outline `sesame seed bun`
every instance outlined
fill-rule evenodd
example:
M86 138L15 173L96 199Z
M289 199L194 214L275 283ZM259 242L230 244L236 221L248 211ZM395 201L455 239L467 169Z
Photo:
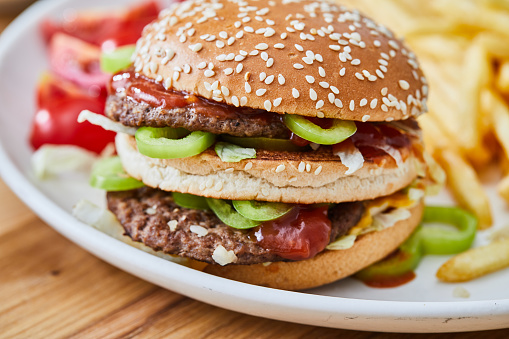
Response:
M419 224L423 212L424 204L422 201L410 210L411 214L410 218L398 222L393 226L381 231L369 233L357 239L352 248L345 250L327 250L308 260L292 262L278 262L267 265L260 264L252 265L229 265L225 266L215 265L209 265L204 268L205 272L230 279L257 285L286 290L303 290L327 284L351 275L387 256L395 250L406 240Z
M118 133L116 139L116 148L125 169L129 175L142 181L149 186L167 191L175 191L220 199L237 200L256 200L306 204L319 203L335 203L366 200L391 194L409 185L416 177L418 173L420 158L414 154L412 145L401 151L407 153L404 161L398 165L388 154L379 158L377 163L365 162L363 167L351 174L346 174L347 169L338 156L316 152L278 152L257 150L257 159L250 159L235 163L222 162L213 150L208 150L196 156L180 159L153 159L138 153L134 137Z
M243 0L210 2L188 1L161 12L159 19L146 27L142 37L138 42L134 60L135 70L169 88L188 92L231 105L264 109L271 112L362 121L385 121L400 120L419 115L426 110L427 84L414 54L386 28L365 17L355 10L324 1Z

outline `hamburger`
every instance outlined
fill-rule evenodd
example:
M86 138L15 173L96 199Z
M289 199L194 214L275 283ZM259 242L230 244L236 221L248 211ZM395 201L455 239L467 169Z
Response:
M387 256L409 237L421 220L425 169L422 140L416 117L426 111L427 84L414 54L389 30L356 11L328 1L285 1L277 0L205 1L195 0L176 4L162 11L157 20L146 26L134 52L132 66L113 75L109 87L106 115L115 123L123 125L116 137L116 149L127 174L143 183L144 187L127 191L107 192L108 207L114 213L129 237L157 251L202 262L205 272L239 281L276 288L295 290L316 287L346 277Z

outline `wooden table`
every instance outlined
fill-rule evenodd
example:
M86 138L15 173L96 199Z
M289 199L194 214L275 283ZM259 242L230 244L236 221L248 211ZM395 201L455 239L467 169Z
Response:
M163 289L123 272L91 255L63 237L43 222L21 202L0 179L0 338L115 338L119 337L156 338L168 337L177 338L329 338L337 337L354 338L406 338L412 336L408 334L387 334L339 330L288 323L249 316L211 306ZM486 337L498 339L509 338L509 330L455 334L416 335L425 338L473 338ZM12 18L0 15L0 32Z

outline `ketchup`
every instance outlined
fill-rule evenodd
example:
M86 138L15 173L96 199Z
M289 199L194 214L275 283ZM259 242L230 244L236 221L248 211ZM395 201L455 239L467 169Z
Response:
M331 227L331 222L327 216L328 206L317 207L302 205L297 205L288 213L282 217L271 221L266 222L252 231L252 234L263 248L267 249L283 258L291 260L302 260L312 258L318 253L324 250L330 241Z
M255 109L247 107L237 107L218 102L201 97L182 91L178 91L171 89L167 89L161 84L140 74L135 72L133 68L115 74L111 79L108 90L110 94L117 93L123 93L132 100L145 103L153 107L165 109L192 107L196 113L224 119L261 119L268 123L274 121L279 122L279 114L265 111L260 109Z

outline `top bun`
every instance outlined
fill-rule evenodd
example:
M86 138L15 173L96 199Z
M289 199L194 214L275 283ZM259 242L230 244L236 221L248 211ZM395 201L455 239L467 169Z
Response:
M363 16L357 11L327 1L307 0L229 0L193 0L174 5L161 12L158 20L147 26L138 42L134 60L135 71L163 84L167 88L188 92L231 105L263 109L272 112L363 121L388 121L405 119L425 112L428 88L425 79L414 54L386 28Z

